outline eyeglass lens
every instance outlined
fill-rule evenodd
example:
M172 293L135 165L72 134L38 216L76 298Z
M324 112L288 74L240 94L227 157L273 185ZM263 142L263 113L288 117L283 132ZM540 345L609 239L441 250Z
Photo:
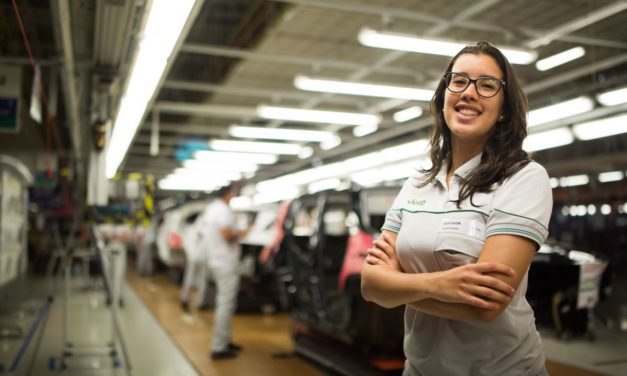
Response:
M481 77L475 80L470 79L467 75L459 73L451 72L446 75L446 80L447 88L452 92L458 93L463 91L473 82L479 95L485 97L491 97L497 94L501 87L501 83L498 79L489 77Z

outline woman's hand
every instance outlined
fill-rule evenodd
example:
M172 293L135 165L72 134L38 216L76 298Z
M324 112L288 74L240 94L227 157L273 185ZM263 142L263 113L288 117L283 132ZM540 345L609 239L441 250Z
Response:
M373 265L380 265L389 268L393 270L403 272L396 253L396 234L385 231L384 230L377 240L373 242L373 247L367 250L366 263Z
M460 303L467 304L481 308L491 310L495 310L499 309L498 303L507 305L516 291L508 284L488 274L494 273L502 274L511 278L514 274L514 270L510 267L501 263L489 262L463 265L446 271L432 273L432 280L430 284L429 294L435 299L445 302L452 303Z

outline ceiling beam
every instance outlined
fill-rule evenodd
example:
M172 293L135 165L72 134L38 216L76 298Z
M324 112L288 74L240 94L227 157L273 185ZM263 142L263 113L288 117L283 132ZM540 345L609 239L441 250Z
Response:
M444 18L435 16L429 13L413 11L408 9L395 8L359 3L343 0L344 1L330 0L274 0L293 4L318 7L343 11L347 12L367 14L379 17L386 17L413 21L426 22L440 24L448 24L451 20ZM509 30L489 24L460 19L455 22L455 26L476 30L505 34L512 34Z
M309 67L315 66L320 68L324 67L349 70L357 70L370 67L368 65L336 60L322 59L316 58L274 54L258 52L248 50L210 45L204 45L188 43L181 48L182 52L215 56L219 56L269 62L298 65L303 65ZM416 73L415 69L390 67L378 67L376 71L382 73L394 75L399 75L407 77L415 77Z
M597 22L598 21L623 11L623 10L627 9L627 1L617 1L597 9L584 15L556 27L551 30L544 31L542 35L527 41L523 44L528 48L534 49L546 45L559 38L586 27Z
M297 90L283 90L260 87L249 87L230 85L222 85L184 81L173 80L169 80L164 83L163 88L169 89L195 91L200 92L224 94L238 96L266 98L275 102L283 98L288 98L291 100L308 100L316 96L312 94ZM355 99L351 96L337 96L329 99L329 102L355 105Z

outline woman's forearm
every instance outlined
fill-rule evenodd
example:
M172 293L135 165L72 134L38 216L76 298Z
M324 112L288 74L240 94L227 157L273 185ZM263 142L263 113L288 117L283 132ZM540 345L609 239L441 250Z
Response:
M483 309L466 304L458 303L449 303L430 298L408 304L412 308L424 313L442 318L454 320L474 320L487 321L491 319L490 310Z
M422 300L429 297L427 292L428 288L428 274L405 273L388 268L374 265L365 264L362 272L361 287L362 295L365 300L373 302L383 307L390 308Z

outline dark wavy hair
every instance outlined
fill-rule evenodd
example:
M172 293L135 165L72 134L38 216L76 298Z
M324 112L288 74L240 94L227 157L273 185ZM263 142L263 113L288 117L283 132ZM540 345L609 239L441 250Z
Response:
M485 145L480 163L469 175L466 181L461 184L457 205L469 197L472 203L473 195L478 192L490 192L495 184L503 181L514 174L531 161L530 157L522 148L522 143L527 134L527 122L526 117L528 108L527 99L510 64L500 50L489 43L484 41L468 45L452 58L446 70L448 73L458 58L464 54L484 54L493 58L503 73L506 84L503 88L504 92L503 117L492 130ZM430 155L432 166L422 171L426 176L425 180L418 186L424 186L435 179L444 161L451 160L451 133L446 123L443 111L446 85L444 77L439 83L430 104L431 113L434 119L434 123L430 143Z

